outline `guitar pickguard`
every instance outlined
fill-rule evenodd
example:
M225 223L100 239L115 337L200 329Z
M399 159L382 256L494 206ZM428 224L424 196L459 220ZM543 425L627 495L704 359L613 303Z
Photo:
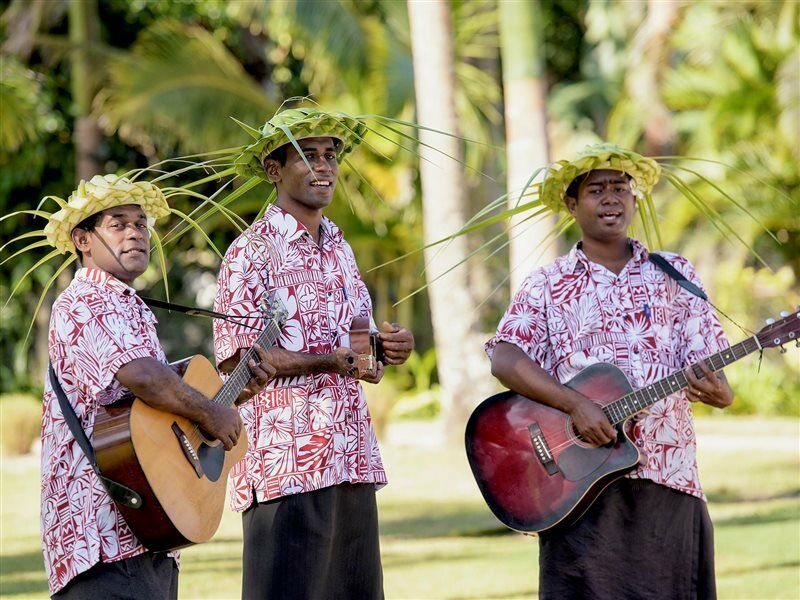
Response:
M572 481L580 481L599 469L603 465L604 465L611 455L613 448L606 446L598 448L596 447L586 448L576 445L571 445L562 451L556 459L556 463L561 471L565 479Z
M221 475L223 469L225 458L225 453L224 448L221 443L210 444L204 441L200 445L196 450L177 422L173 422L171 429L178 439L185 458L190 463L198 478L206 477L210 482L216 482Z

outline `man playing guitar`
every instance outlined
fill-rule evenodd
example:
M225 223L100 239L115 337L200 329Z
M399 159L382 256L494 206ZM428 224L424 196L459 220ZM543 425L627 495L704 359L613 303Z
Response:
M688 370L689 391L675 393L651 406L649 414L638 415L633 427L633 438L644 458L637 470L611 484L575 525L540 533L540 597L545 598L715 598L712 526L698 477L690 400L724 409L733 402L733 393L722 373L714 373L701 360L729 345L711 305L683 289L648 260L648 249L626 234L643 193L649 194L657 179L658 165L650 159L602 146L587 149L581 159L562 168L563 173L574 173L556 189L581 230L582 238L567 255L531 272L513 299L491 340L486 345L494 375L513 391L569 414L579 435L597 447L614 441L618 434L597 404L563 384L586 366L603 361L618 366L637 389L700 360L702 378ZM679 255L664 253L666 260L689 280L701 285L691 264ZM558 172L550 170L544 189L558 182ZM627 159L625 171L614 160ZM597 159L587 169L587 157Z
M87 436L91 440L98 406L118 401L128 390L148 405L195 421L229 450L242 434L242 423L236 411L213 402L185 383L168 365L156 334L154 315L130 286L148 267L150 250L150 222L170 212L160 189L146 182L131 182L111 174L82 183L58 213L52 215L45 231L49 242L61 251L76 253L82 265L71 283L59 296L53 306L49 334L49 355L55 375ZM152 553L135 538L67 425L49 378L45 380L42 432L42 468L41 521L44 561L53 598L177 598L177 553ZM261 362L251 361L252 378L238 400L243 402L263 387L274 372L261 348L256 350Z

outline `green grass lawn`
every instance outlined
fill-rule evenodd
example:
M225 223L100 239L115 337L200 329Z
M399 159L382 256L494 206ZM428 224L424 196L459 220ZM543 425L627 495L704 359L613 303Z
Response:
M404 425L392 430L383 452L392 483L378 493L386 598L519 598L535 596L537 588L537 540L506 531L486 509L471 476L462 450L437 447L430 424ZM698 418L700 470L715 525L717 577L719 598L800 598L800 429L798 421L789 419ZM29 458L4 459L0 468L0 593L4 598L47 597L38 533L38 460ZM226 511L220 530L212 542L183 551L180 585L180 598L239 598L241 535L239 516Z

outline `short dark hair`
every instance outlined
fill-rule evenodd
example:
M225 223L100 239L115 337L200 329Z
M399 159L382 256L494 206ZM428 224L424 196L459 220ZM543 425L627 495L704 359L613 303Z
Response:
M269 154L265 157L264 161L268 159L276 160L281 166L285 166L287 158L287 152L289 144L285 144L275 149ZM262 163L263 166L263 160Z
M90 232L94 230L99 220L102 215L102 210L89 216L76 225L73 229L82 229L88 232ZM82 252L76 248L76 252L80 261L82 262Z
M575 177L570 183L565 193L565 197L570 197L578 199L579 190L581 185L589 175L592 171L590 170ZM632 177L627 173L623 172L628 181L632 181Z
M572 180L569 185L565 193L565 197L571 197L577 200L580 186L583 182L588 176L591 171L589 171L579 175Z
M291 144L287 143L275 149L266 156L262 161L262 168L264 162L268 159L276 160L282 167L286 164L288 148ZM329 137L333 140L335 149L339 151L343 145L341 139L330 136L319 136L322 137Z

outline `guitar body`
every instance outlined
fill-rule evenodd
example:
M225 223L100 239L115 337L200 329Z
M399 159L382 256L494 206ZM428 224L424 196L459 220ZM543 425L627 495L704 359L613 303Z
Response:
M234 464L244 456L247 448L247 435L241 435L236 446L228 453L217 440L207 440L196 429L196 423L182 417L155 409L138 399L98 408L93 438L97 462L103 475L136 491L142 498L141 508L131 508L118 504L123 517L141 543L151 551L164 551L206 541L211 538L218 528L225 502L227 476ZM210 398L224 385L211 363L205 357L197 355L190 359L183 375L183 382Z
M615 443L611 446L595 447L579 439L567 414L508 391L486 399L473 412L466 429L466 447L468 459L478 485L488 505L497 518L507 526L523 533L541 532L570 525L579 518L608 484L636 468L639 460L639 452L628 436L629 421L625 421ZM614 365L599 363L584 369L565 385L594 400L598 405L603 406L625 395L632 389L625 375Z

